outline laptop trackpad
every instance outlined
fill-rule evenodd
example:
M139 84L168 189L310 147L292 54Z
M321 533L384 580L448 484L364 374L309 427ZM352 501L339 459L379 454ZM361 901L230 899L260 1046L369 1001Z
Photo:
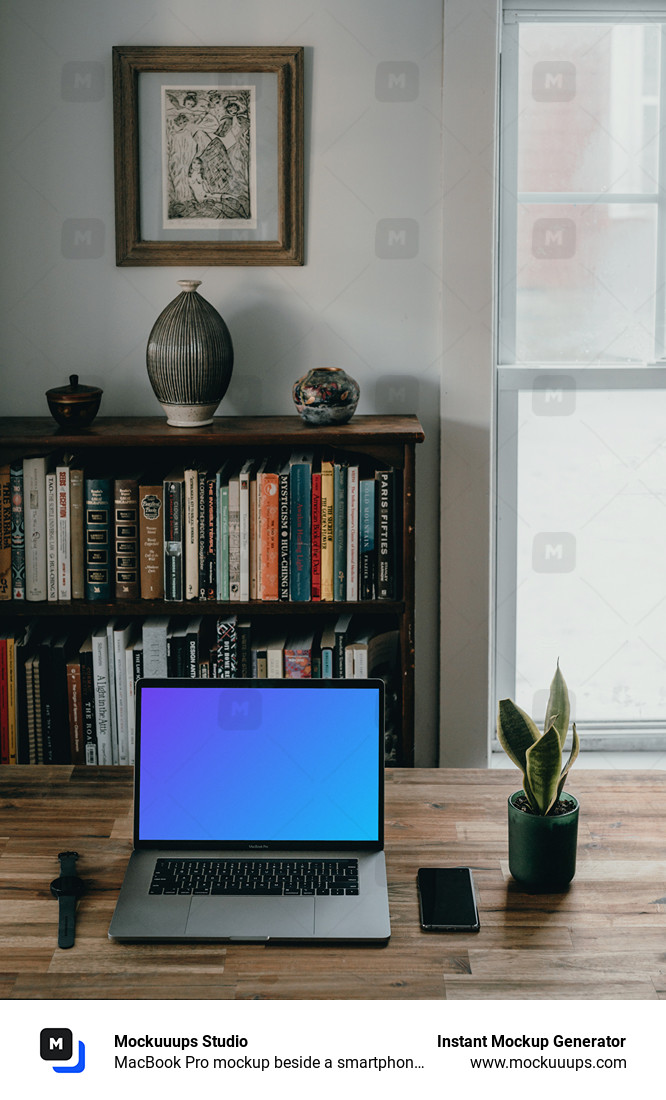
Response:
M192 897L186 932L187 937L234 938L263 940L277 938L295 938L312 937L314 930L314 897L226 897Z

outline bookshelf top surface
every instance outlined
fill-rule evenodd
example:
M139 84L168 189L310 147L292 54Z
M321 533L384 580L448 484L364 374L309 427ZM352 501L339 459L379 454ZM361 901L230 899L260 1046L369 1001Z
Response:
M0 417L0 445L33 447L42 446L85 448L131 446L245 445L249 446L284 445L352 445L366 443L418 443L424 440L424 432L416 415L358 415L345 425L317 426L306 424L297 414L288 416L244 417L216 417L212 425L188 428L170 427L163 417L98 417L89 429L74 432L61 428L49 417Z

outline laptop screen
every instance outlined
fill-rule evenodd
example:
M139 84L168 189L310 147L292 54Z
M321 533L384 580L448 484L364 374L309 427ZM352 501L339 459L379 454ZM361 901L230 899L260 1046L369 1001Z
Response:
M377 848L383 840L383 683L379 681L294 681L144 680L138 685L136 774L135 779L135 846L255 848L360 846Z

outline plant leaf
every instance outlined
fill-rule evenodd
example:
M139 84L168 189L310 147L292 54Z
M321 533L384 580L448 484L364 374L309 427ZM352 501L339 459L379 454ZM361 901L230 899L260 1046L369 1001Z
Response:
M562 791L567 775L571 767L578 755L580 745L575 723L573 723L572 732L572 744L570 754L566 764L562 770L558 785L557 794L558 799Z
M554 724L559 736L562 750L566 740L569 725L570 713L570 704L567 686L560 670L558 661L555 674L551 683L549 696L545 718L544 731Z
M499 702L498 711L497 732L499 741L502 747L512 761L524 773L526 769L526 752L534 743L540 739L540 731L532 719L510 699L504 699Z
M556 801L562 761L562 751L559 735L556 727L552 725L526 752L526 775L534 797L539 814L545 816Z

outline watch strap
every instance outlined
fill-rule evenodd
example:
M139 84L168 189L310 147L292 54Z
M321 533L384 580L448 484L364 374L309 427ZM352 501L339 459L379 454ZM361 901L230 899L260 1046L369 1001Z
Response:
M59 898L58 941L59 948L70 948L74 945L75 939L75 922L77 899L74 895L64 895Z

